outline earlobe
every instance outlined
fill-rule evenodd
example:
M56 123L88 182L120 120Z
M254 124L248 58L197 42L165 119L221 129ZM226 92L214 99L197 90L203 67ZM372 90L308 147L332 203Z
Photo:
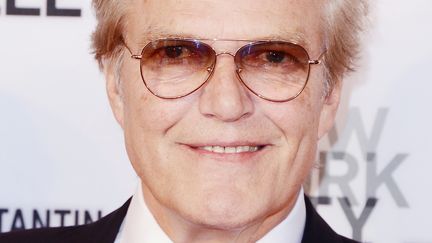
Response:
M333 126L337 111L340 100L341 90L341 82L336 82L335 86L332 89L329 94L325 97L324 98L323 106L321 111L318 132L318 140L322 138L332 127Z
M110 105L113 113L119 125L123 128L124 115L123 102L119 80L117 80L119 75L116 75L116 70L112 61L108 61L104 64L103 71L106 83L106 89Z

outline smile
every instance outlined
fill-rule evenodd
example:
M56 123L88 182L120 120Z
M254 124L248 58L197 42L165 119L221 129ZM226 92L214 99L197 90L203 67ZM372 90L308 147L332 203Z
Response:
M265 146L250 146L244 145L242 146L205 146L197 147L197 149L204 150L210 152L224 154L222 153L233 154L238 153L255 152L259 150Z

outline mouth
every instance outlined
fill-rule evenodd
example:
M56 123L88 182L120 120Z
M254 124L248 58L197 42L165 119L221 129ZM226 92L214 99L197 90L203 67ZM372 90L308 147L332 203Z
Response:
M257 161L266 153L270 151L268 148L272 147L272 144L251 142L238 142L224 142L218 141L220 142L198 143L180 143L191 152L192 152L193 156L199 156L193 158L200 159L209 159L209 161L230 162L234 163L247 164L254 164L253 161Z
M256 152L261 150L266 146L264 145L248 145L230 146L210 145L206 145L208 146L204 146L192 147L197 150L201 150L204 152L209 152L219 154L236 154L249 153Z

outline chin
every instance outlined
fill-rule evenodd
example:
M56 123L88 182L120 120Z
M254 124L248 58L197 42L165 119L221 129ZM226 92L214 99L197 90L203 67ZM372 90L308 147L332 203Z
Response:
M211 229L220 230L239 230L249 225L261 217L263 213L259 209L266 208L258 205L258 201L251 200L239 193L223 191L214 194L208 193L203 197L197 200L190 205L197 205L188 209L191 210L188 218L195 224Z
M237 231L242 229L248 226L254 221L254 217L249 217L249 215L239 214L235 216L226 216L225 214L213 215L209 215L204 212L203 214L197 215L193 218L191 220L192 223L198 226L214 230L233 231Z

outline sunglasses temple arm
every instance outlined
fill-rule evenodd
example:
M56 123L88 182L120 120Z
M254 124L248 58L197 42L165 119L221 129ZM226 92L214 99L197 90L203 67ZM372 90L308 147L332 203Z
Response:
M322 59L326 53L327 51L328 50L324 50L317 59L313 60L309 60L308 63L310 64L317 65L315 64L320 64L322 63Z
M142 55L137 55L133 54L132 53L131 58L136 59L141 59L142 57Z
M134 59L141 59L142 57L142 55L133 54L131 50L127 44L126 43L123 37L122 36L121 41L122 43L126 49L127 49L131 56L130 57Z

